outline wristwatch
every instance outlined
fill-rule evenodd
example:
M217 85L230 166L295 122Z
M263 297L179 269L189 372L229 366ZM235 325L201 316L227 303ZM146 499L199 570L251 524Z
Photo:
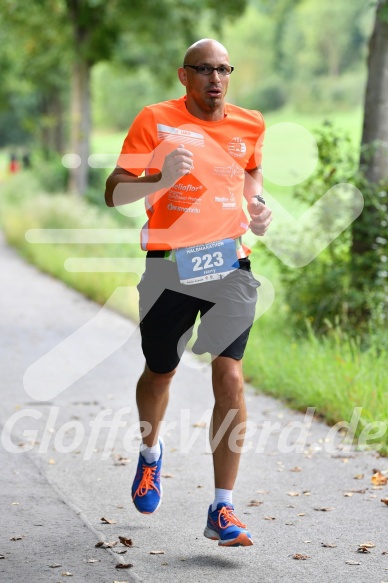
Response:
M251 198L255 198L260 202L265 205L265 201L263 197L259 195L255 195Z

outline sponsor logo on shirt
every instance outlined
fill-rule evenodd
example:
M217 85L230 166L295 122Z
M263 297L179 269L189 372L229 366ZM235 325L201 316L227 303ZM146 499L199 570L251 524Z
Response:
M157 125L158 139L173 142L180 144L185 144L189 145L194 146L204 147L205 144L203 135L197 132L190 131L177 128L158 123Z
M217 196L214 197L215 202L217 202L222 204L222 208L228 210L232 210L236 208L237 204L235 198L235 194L231 191L229 189L229 196L225 196L221 197Z
M167 210L171 211L175 211L188 213L192 213L197 214L201 212L199 208L188 207L178 206L171 203L170 202L167 206Z
M247 148L246 145L241 138L237 137L234 137L228 144L227 148L230 155L236 157L243 157L246 153Z
M223 166L218 167L214 167L213 172L214 175L229 176L231 177L240 175L244 173L244 169L239 165L233 162L230 166L222 167Z

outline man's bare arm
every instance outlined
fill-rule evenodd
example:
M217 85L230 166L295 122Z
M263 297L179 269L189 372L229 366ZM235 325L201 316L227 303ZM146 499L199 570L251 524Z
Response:
M244 195L248 203L248 212L251 218L249 226L251 230L255 235L260 236L264 235L268 228L272 220L272 211L264 204L258 200L255 196L262 196L263 188L263 179L261 169L260 167L245 174Z
M134 202L156 192L170 188L182 176L190 172L193 165L191 152L181 146L166 156L161 172L139 177L131 173L120 167L115 168L106 181L105 197L105 201L108 207L120 206Z

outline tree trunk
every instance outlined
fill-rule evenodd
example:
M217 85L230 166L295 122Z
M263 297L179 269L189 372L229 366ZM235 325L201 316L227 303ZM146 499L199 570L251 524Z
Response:
M367 300L365 296L365 291L373 290L378 283L379 271L381 264L379 246L386 231L384 224L385 217L381 217L381 206L384 202L381 196L388 178L388 0L380 0L377 6L374 28L369 44L368 67L368 74L364 106L364 118L360 160L360 170L365 179L362 191L365 202L364 210L358 219L352 224L351 273L353 290L363 298L359 305L359 318L365 321L369 318L370 312Z
M388 176L388 0L382 0L378 4L374 29L369 44L368 69L368 76L365 100L362 146L371 144L375 141L379 142L370 156L361 154L361 162L365 169L365 176L371 183L377 183Z
M70 169L69 188L70 192L80 196L84 194L87 188L88 182L88 169L89 145L91 126L90 101L90 65L79 56L74 62L72 76L71 128L71 147L70 152L78 156L79 166Z
M376 184L388 177L388 13L388 0L381 0L377 7L374 29L369 44L368 67L368 74L364 107L364 118L361 148L360 166L367 181L371 184ZM371 251L375 244L376 230L372 228L373 223L378 230L381 226L376 224L375 219L376 212L375 207L368 192L364 192L365 206L363 213L353 224L352 233L352 256L363 255Z

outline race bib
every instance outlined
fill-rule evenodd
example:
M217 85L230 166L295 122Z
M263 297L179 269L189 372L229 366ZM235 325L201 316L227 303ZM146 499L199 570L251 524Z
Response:
M175 255L180 281L182 284L189 285L207 282L221 279L239 267L236 249L236 242L232 239L226 239L210 243L177 249Z

